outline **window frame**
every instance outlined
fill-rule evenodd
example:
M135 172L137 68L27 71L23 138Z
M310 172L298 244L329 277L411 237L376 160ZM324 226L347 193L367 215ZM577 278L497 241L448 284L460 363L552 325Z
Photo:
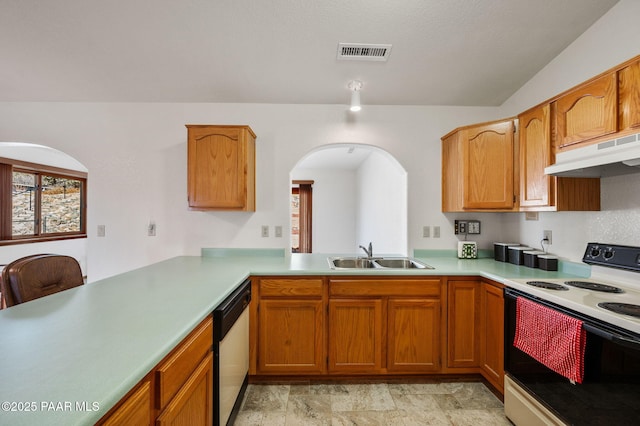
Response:
M21 244L82 238L86 238L87 174L86 172L62 168L12 159L0 157L0 218L0 246L15 244ZM59 233L41 233L42 221L40 203L41 188L37 188L38 198L36 212L38 224L36 235L20 236L13 236L12 221L13 217L12 204L12 194L13 172L21 172L39 175L37 179L39 183L43 175L82 181L82 186L80 194L80 231Z

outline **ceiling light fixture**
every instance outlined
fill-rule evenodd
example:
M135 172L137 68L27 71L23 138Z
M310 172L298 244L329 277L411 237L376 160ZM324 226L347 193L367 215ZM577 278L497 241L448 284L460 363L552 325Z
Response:
M361 110L360 95L360 90L362 89L363 83L358 80L354 80L349 82L347 87L352 91L350 109L353 113Z

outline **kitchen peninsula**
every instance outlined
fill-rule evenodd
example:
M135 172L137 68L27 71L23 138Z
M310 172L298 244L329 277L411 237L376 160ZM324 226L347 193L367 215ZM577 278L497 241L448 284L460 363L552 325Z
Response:
M460 260L452 256L432 255L427 251L416 252L416 258L434 267L429 270L331 270L325 254L283 256L282 251L232 251L205 249L202 256L177 257L41 299L0 311L0 351L3 355L3 363L0 369L0 398L5 404L0 415L0 424L92 424L99 420L131 390L241 283L249 276L361 276L444 277L453 276L480 277L500 283L509 278L551 278L588 272L588 268L566 269L560 272L549 272L497 262L492 259Z

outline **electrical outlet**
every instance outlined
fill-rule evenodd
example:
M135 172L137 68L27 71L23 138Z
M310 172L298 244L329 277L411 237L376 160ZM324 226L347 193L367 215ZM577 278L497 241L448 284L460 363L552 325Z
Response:
M282 226L275 226L274 229L275 237L280 238L282 237Z
M263 225L261 228L261 236L264 237L269 237L269 229L268 225Z
M436 238L440 238L440 226L434 226L433 229L433 237Z
M552 231L550 230L544 230L543 233L543 240L545 240L546 244L551 245L552 243Z
M430 236L430 227L428 226L423 226L423 232L422 234L423 238L429 238Z

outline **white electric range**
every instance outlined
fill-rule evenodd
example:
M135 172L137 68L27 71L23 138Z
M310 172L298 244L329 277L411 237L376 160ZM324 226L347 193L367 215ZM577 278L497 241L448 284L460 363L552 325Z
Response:
M636 333L640 334L640 289L638 285L640 277L639 273L616 271L613 275L610 268L592 267L592 274L591 278L535 279L524 279L506 280L505 285L581 313ZM614 312L604 307L609 303L619 304L627 314ZM596 286L598 290L576 287L576 283ZM619 289L619 292L605 291L597 291L603 289Z
M505 291L505 415L516 424L571 424L590 425L615 424L633 424L638 419L637 404L640 399L640 247L595 243L589 243L582 261L593 266L591 278L555 279L519 279L507 281ZM528 299L546 307L582 321L586 344L583 355L584 375L582 384L577 384L547 367L543 360L534 359L513 345L518 315L518 298ZM624 308L622 313L610 311L610 305ZM553 355L562 358L562 352ZM552 351L563 346L554 346Z
M640 247L634 247L595 243L589 243L582 261L592 265L591 278L527 279L513 279L504 282L508 286L548 301L636 333L640 334ZM612 309L620 308L620 312L613 312Z

